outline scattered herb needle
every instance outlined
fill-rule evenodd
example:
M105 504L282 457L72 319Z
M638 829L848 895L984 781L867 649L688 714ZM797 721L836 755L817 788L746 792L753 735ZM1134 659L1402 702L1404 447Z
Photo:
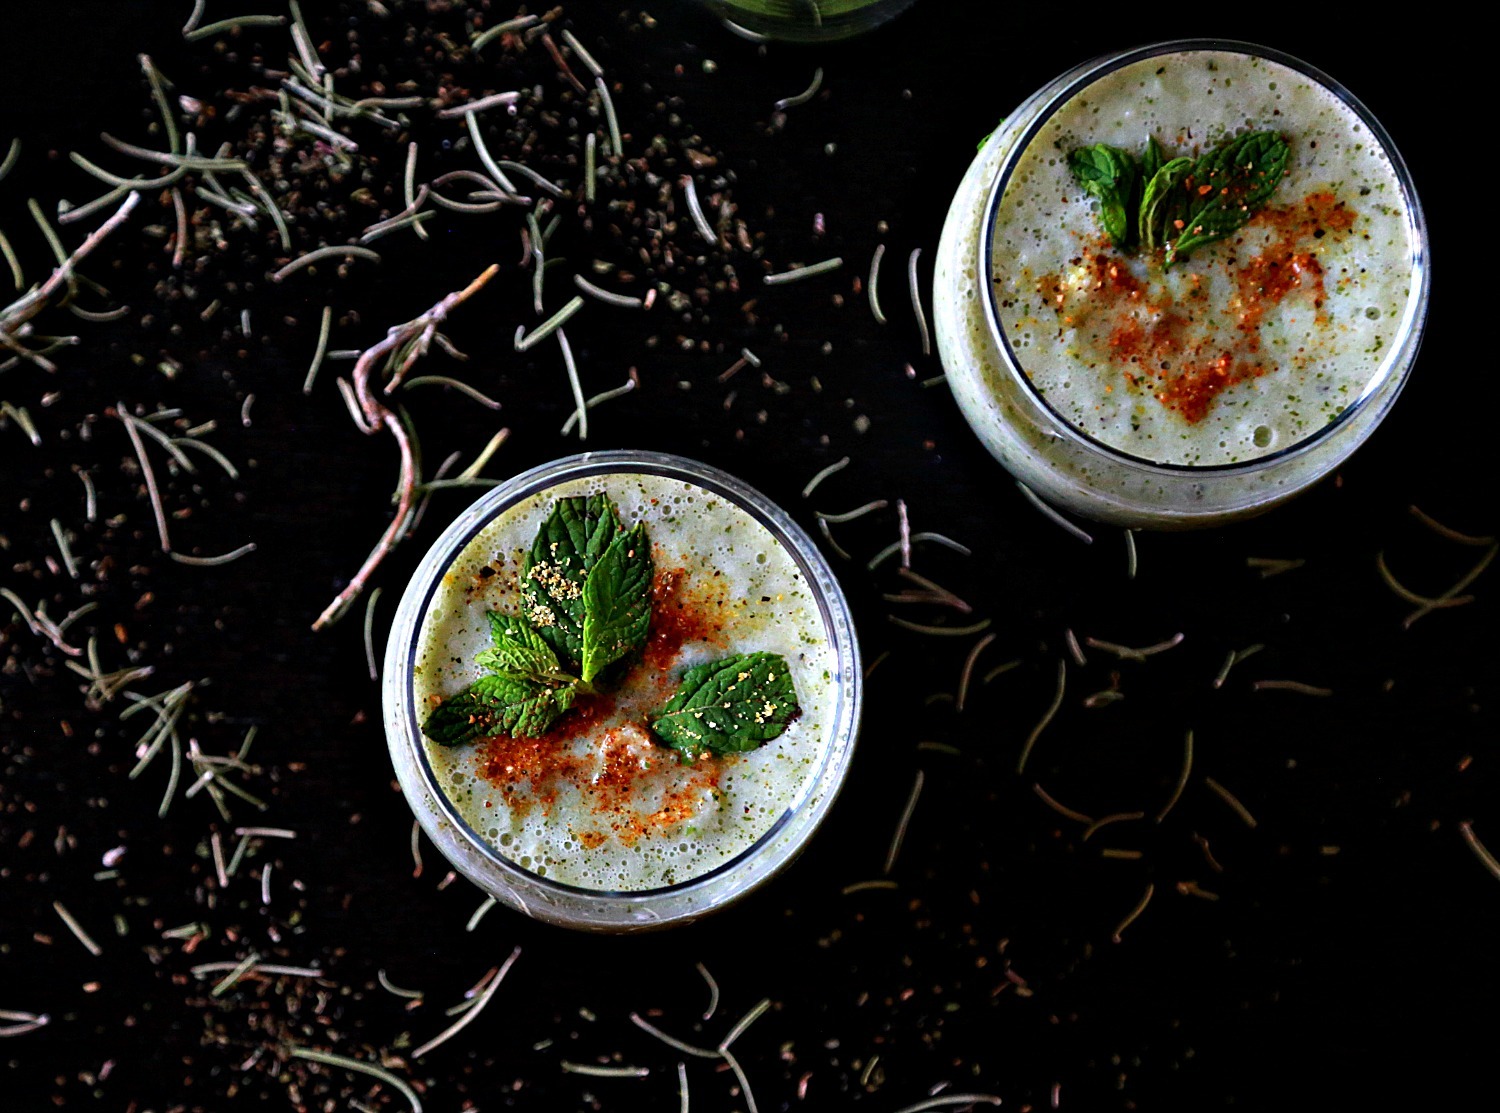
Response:
M771 1007L771 998L763 998L735 1023L718 1046L718 1051L722 1053L735 1043L743 1033Z
M850 462L850 457L846 456L816 473L803 489L801 493L803 498L809 498L817 487L825 480L848 466Z
M923 787L925 776L924 771L918 770L912 788L893 835L884 864L883 873L889 875L893 870Z
M902 1107L894 1113L928 1113L935 1110L982 1104L997 1106L1002 1105L1002 1099L998 1096L990 1094L965 1093L945 1094Z
M517 946L501 966L488 975L488 982L483 991L474 1001L473 1005L464 1012L460 1019L411 1053L411 1059L419 1059L450 1039L470 1023L484 1008L521 954L521 948Z
M1466 534L1447 526L1428 515L1414 504L1407 508L1412 516L1437 535L1458 544L1475 547L1482 547L1493 544L1497 539L1493 536L1478 536Z
M307 253L293 260L273 273L271 277L274 282L281 282L297 271L327 258L339 258L347 260L354 258L361 258L376 262L381 260L379 253L371 249L355 245L334 245L320 248Z
M1123 932L1141 915L1154 895L1154 884L1148 883L1141 899L1138 903L1125 917L1114 930L1111 937L1113 942L1117 944L1121 942Z
M1307 561L1302 558L1290 559L1250 557L1246 559L1246 566L1258 571L1262 579L1268 578L1301 568Z
M1092 544L1093 536L1065 517L1022 482L1017 481L1017 486L1023 495L1035 508L1065 531L1085 544Z
M1212 684L1213 688L1218 689L1222 687L1234 666L1264 649L1264 644L1255 644L1240 650L1231 651L1226 657L1224 663Z
M368 1075L393 1088L406 1099L413 1113L422 1113L423 1107L415 1091L404 1081L384 1068L341 1055L294 1045L287 1049L292 1058L303 1059Z
M1179 800L1190 776L1193 760L1194 732L1188 729L1185 736L1183 762L1178 778L1168 799L1155 817L1155 822L1159 824L1163 821Z
M718 1051L692 1045L671 1036L646 1020L637 1013L633 1012L628 1015L632 1023L665 1044L686 1055L717 1060L720 1056ZM705 1021L712 1015L711 1011L704 1016Z
M1067 668L1066 661L1060 658L1058 662L1056 690L1052 701L1026 739L1018 759L1016 770L1018 774L1023 773L1035 743L1060 708L1065 696Z
M1430 603L1421 606L1403 621L1403 629L1408 629L1419 619L1441 607L1458 605L1460 594L1480 577L1500 551L1500 544L1491 544L1476 564L1456 582Z
M781 273L764 275L762 281L767 285L785 284L802 280L839 269L843 264L843 258L835 257L820 262Z
M801 93L776 101L773 107L775 111L780 112L788 108L800 106L807 103L813 99L821 88L824 76L824 69L820 66L815 69L813 77L808 87Z
M98 956L103 953L102 948L94 941L73 916L59 901L53 901L53 907L59 917L78 940L92 955Z
M560 1067L566 1073L603 1078L644 1078L650 1075L650 1069L625 1066L615 1067L576 1063L566 1060L561 1060Z
M720 1054L729 1065L738 1082L745 1101L748 1113L758 1113L758 1108L748 1078L738 1060L727 1047L721 1047Z
M1123 660L1142 660L1174 648L1185 639L1184 633L1178 633L1163 641L1149 646L1137 648L1125 646L1091 637L1086 638L1086 644L1093 648L1109 653Z
M918 265L921 253L921 247L913 249L909 256L907 269L910 299L914 315L919 331L922 354L930 357L932 349L930 333L920 294L918 271Z
M1100 828L1116 823L1134 821L1144 819L1146 813L1138 811L1114 813L1104 816L1092 822L1081 834L1081 841L1086 841Z
M1305 695L1319 697L1327 697L1333 695L1332 689L1316 686L1293 680L1281 680L1270 679L1253 681L1251 689L1256 691L1267 690L1277 690L1294 692Z
M860 892L874 890L895 890L899 888L898 883L887 878L857 882L846 886L841 889L841 895L848 896Z
M708 1004L701 1018L706 1022L711 1019L717 1008L720 997L720 990L716 981L704 964L700 962L695 967L707 986L710 995Z
M0 1038L22 1035L46 1026L52 1020L48 1014L37 1014L28 1012L4 1009L0 1009L0 1021L9 1022L0 1027Z
M867 294L871 311L876 322L882 325L886 324L886 318L881 308L878 293L878 286L881 266L886 246L882 243L877 245L873 253L867 283Z
M887 615L888 622L903 629L917 633L932 636L955 637L979 633L989 628L993 620L988 618L965 626L951 627L918 623L907 620L895 615Z
M1035 794L1049 807L1064 817L1091 827L1095 822L1092 817L1063 805L1043 789L1040 784L1034 783L1032 787Z
M1480 861L1496 878L1500 880L1500 863L1474 832L1470 822L1464 821L1459 824L1460 831L1473 852Z
M981 654L995 639L997 635L990 633L980 638L971 649L965 660L960 676L956 698L955 710L960 713L964 710L968 691L975 667Z
M397 506L391 522L362 566L346 586L313 623L313 630L320 630L336 621L359 594L384 558L405 535L414 501L418 479L415 456L410 434L398 415L377 398L370 381L376 367L399 351L407 350L406 367L427 351L431 336L452 311L482 289L498 271L498 265L492 265L465 288L448 295L419 317L389 330L385 338L363 352L352 374L354 396L368 433L387 429L396 440L401 456ZM403 365L395 370L397 377L406 369ZM165 550L165 528L163 524L162 535Z
M1211 777L1205 777L1204 782L1206 786L1223 800L1239 817L1252 830L1258 826L1256 819L1236 796Z

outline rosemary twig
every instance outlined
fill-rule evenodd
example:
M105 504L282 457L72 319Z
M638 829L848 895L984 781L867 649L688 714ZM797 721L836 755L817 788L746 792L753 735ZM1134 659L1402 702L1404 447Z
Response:
M126 220L140 200L139 193L132 192L124 200L112 216L86 237L79 247L63 259L43 283L0 310L0 338L9 346L20 346L15 337L19 329L50 303L61 287L69 284L79 263Z
M357 573L313 623L313 630L323 629L338 619L350 603L362 593L371 575L404 534L414 503L418 479L412 441L399 416L378 398L371 386L371 377L376 368L397 351L409 345L419 345L418 356L425 347L422 338L430 336L455 308L465 302L487 284L499 270L498 264L493 264L465 288L448 295L419 317L389 329L385 338L362 353L352 373L353 393L367 432L373 433L384 427L395 438L400 454L397 507L391 522Z

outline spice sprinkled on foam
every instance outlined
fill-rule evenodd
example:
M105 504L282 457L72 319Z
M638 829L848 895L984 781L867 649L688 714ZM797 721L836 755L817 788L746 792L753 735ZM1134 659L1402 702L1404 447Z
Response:
M744 853L797 801L820 767L836 691L832 654L819 610L793 558L747 511L705 488L640 472L568 481L505 510L470 542L446 573L423 622L413 682L434 773L462 817L499 854L542 877L586 888L633 891L686 881Z

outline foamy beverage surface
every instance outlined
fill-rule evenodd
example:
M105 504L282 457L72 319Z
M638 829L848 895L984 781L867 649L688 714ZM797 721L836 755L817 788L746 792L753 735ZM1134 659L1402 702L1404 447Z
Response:
M467 745L445 746L421 739L436 781L465 824L496 853L539 878L592 891L639 892L682 884L739 858L803 800L821 768L837 705L836 658L815 596L796 561L767 528L729 498L686 481L647 473L612 473L558 483L507 508L475 535L444 573L421 620L412 671L414 700L421 715L463 690L480 675L474 657L491 644L490 611L527 616L521 581L526 553L559 499L604 494L616 504L624 528L644 523L654 565L650 629L643 649L625 659L598 691L578 696L571 708L539 737L495 735ZM789 666L800 712L779 736L748 752L707 756L687 762L651 734L647 717L670 700L686 669L733 654L779 654Z
M1367 390L1391 352L1411 289L1413 260L1409 215L1388 153L1344 102L1321 84L1276 61L1248 54L1203 50L1153 56L1102 75L1054 112L1021 153L995 215L993 273L1002 333L1031 384L1052 410L1081 432L1114 450L1159 464L1223 467L1288 449L1334 421ZM1069 168L1068 152L1100 143L1140 154L1153 136L1167 155L1197 159L1238 134L1276 132L1290 149L1285 172L1264 206L1230 236L1198 247L1168 268L1159 252L1119 250L1101 228L1098 202L1090 200ZM1216 186L1189 180L1191 195L1210 194Z

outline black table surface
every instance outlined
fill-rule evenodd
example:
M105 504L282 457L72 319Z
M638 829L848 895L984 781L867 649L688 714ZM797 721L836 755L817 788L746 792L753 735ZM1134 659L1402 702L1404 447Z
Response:
M82 331L50 375L26 364L0 373L0 396L35 416L43 445L0 428L0 583L56 617L92 598L100 608L79 621L121 667L123 638L157 669L141 692L202 679L182 733L223 754L253 725L260 813L240 800L226 823L201 792L158 817L166 763L128 779L141 722L84 706L78 676L8 608L0 618L0 1009L49 1015L49 1025L0 1041L0 1109L325 1108L283 1060L295 1043L385 1063L421 1089L427 1109L677 1109L679 1055L630 1023L632 1011L691 1043L712 1045L762 997L773 1005L734 1045L760 1109L899 1109L937 1092L997 1095L1009 1109L1343 1109L1376 1102L1454 1109L1490 1054L1500 885L1464 840L1462 823L1500 849L1493 571L1475 581L1474 602L1417 620L1379 579L1377 553L1413 591L1438 594L1485 554L1424 529L1409 506L1474 535L1496 532L1485 281L1459 269L1483 251L1486 185L1438 119L1478 55L1451 26L1320 10L1250 24L1212 9L1088 15L1068 7L920 1L906 17L847 44L757 48L683 4L573 3L566 15L612 77L628 144L645 142L669 111L736 175L735 198L771 269L842 255L842 273L773 290L753 281L715 316L683 325L592 304L568 327L590 395L639 373L640 389L592 411L588 447L646 447L695 457L744 477L813 529L814 513L889 499L888 508L837 530L853 561L833 557L874 673L853 773L824 827L792 869L738 906L698 924L649 936L593 938L496 909L465 931L482 898L424 843L425 868L414 877L410 813L394 785L362 638L363 603L326 633L309 627L385 527L396 460L391 443L355 431L326 370L310 398L300 389L325 303L338 312L331 348L359 348L497 260L503 275L447 328L468 364L434 354L426 369L462 377L504 403L498 414L437 389L408 395L429 464L512 430L485 474L502 477L580 448L557 432L573 405L554 347L514 354L509 335L531 316L514 218L497 231L453 216L428 243L391 236L383 264L240 286L236 299L208 287L157 306L141 273L100 262L93 275L139 299L126 323L94 327L52 310L39 331ZM1072 63L1140 40L1200 34L1246 36L1311 60L1357 93L1394 135L1425 199L1437 265L1427 337L1408 390L1368 444L1330 480L1265 518L1192 534L1140 533L1134 580L1120 529L1093 526L1086 546L1041 516L975 440L921 349L901 271L920 246L924 292L946 205L980 138L1018 100ZM0 190L0 223L39 274L49 258L24 205L98 193L64 154L99 154L101 129L138 139L152 111L135 55L149 51L184 93L212 97L222 61L179 35L190 3L115 2L12 6L0 44L1 146L20 134L24 159ZM219 568L165 559L119 423L100 415L121 400L218 421L211 438L243 471L235 482L210 467L172 489L174 539L208 554L254 540L254 554ZM961 715L949 700L973 638L919 638L886 621L901 580L864 562L896 536L895 500L909 506L912 526L961 540L974 556L923 548L916 567L964 596L996 635L976 671L1019 662L973 691ZM307 16L336 57L344 31L464 18L456 5L310 3ZM375 649L417 558L474 492L445 491L376 578ZM1145 663L1090 649L1021 777L1016 755L1051 700L1068 633L1134 646L1184 639ZM486 1011L447 1045L412 1064L402 1054L448 1025L442 1012L517 945L522 956ZM249 977L216 997L191 967L252 954L322 978ZM246 823L290 828L299 838L258 842L223 889L209 848ZM747 1108L721 1062L687 1059L693 1110ZM393 1089L328 1067L333 1107L402 1108ZM253 338L231 345L202 313L214 296L254 314ZM925 780L887 887L842 891L876 879L919 769ZM1091 835L1044 805L1033 786L1086 814L1149 813ZM885 242L884 328L853 283ZM1166 822L1149 822L1177 779L1188 729L1197 747L1191 780ZM771 127L773 101L801 91L821 65L824 92ZM82 582L57 567L52 518L74 534ZM86 523L75 465L96 469L101 521ZM648 1068L645 1078L581 1077L562 1061ZM375 985L377 971L426 995L415 1007ZM809 477L846 454L854 463L802 499ZM56 901L99 943L98 957L73 940ZM718 381L747 344L765 365ZM1215 689L1226 653L1263 644ZM1294 679L1332 694L1254 688L1263 679ZM1241 820L1204 778L1229 788L1256 821ZM1305 562L1270 577L1249 562L1264 557ZM196 944L161 933L195 921L209 929ZM707 1022L703 964L723 993ZM1090 708L1085 697L1117 684L1125 698ZM1153 899L1115 941L1113 935L1150 886ZM272 903L262 906L259 879L272 862Z

